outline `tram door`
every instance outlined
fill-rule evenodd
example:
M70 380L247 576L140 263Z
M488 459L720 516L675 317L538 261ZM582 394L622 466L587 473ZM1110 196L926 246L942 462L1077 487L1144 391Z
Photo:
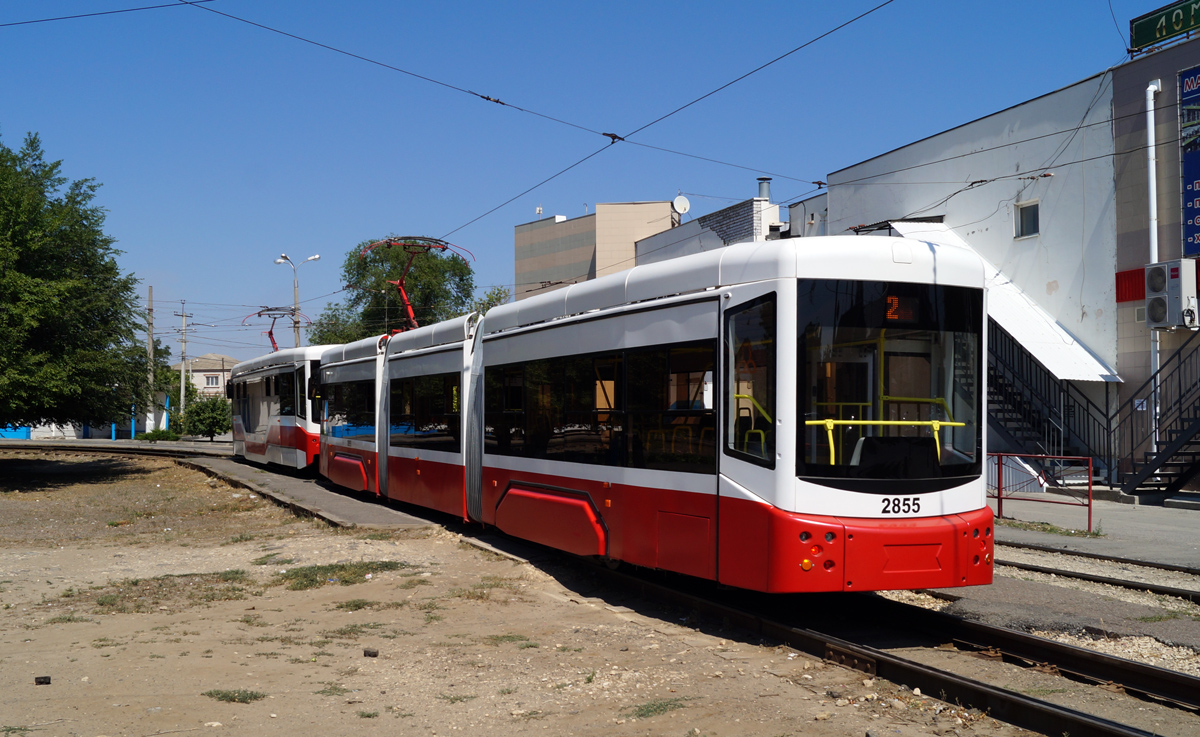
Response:
M785 290L794 289L794 282L775 281L728 288L722 292L720 355L720 372L715 390L720 424L718 491L719 524L718 537L718 581L732 585L762 589L766 584L769 532L768 509L794 497L795 399L795 361L795 309Z

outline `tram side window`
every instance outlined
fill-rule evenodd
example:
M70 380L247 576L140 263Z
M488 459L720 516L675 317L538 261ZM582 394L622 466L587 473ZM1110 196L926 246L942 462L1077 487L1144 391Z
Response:
M488 367L485 371L485 452L503 455L524 456L525 436L525 423L523 377L522 366Z
M712 382L715 353L715 340L649 351L632 351L628 353L628 420L631 444L630 467L699 473L715 473L716 430L712 391Z
M289 373L291 372L277 375L274 382L279 396L279 416L295 416L296 412L296 393L293 373Z
M775 456L775 384L777 335L776 298L773 293L725 311L726 411L726 454L773 468Z
M353 438L373 438L375 430L375 397L374 382L370 380L328 384L325 388L328 398L326 426L327 431L332 437Z
M268 397L266 395L266 382L264 378L247 382L245 389L246 393L246 403L247 411L243 419L246 431L256 433L263 432L268 425L269 417Z
M489 367L485 370L486 452L568 462L715 474L715 417L711 385L716 349L715 340L647 350L558 357L505 366Z
M453 452L460 452L460 375L456 371L438 375L393 379L390 384L390 446Z
M525 444L521 454L527 457L602 465L622 465L624 443L620 359L619 353L596 356L568 356L529 362L523 365Z
M296 415L302 419L307 419L308 415L308 403L304 394L305 389L304 372L304 368L297 368L293 374L294 388L293 394L297 396L296 405Z

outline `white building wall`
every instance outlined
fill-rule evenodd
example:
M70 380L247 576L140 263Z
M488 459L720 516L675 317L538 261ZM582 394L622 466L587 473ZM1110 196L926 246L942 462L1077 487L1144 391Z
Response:
M890 220L936 216L983 255L1104 361L1117 365L1117 329L1114 274L1116 254L1111 115L1112 77L1106 72L1063 89L860 163L829 175L828 232L836 235L856 226ZM1040 235L1016 239L1013 224L1016 204L1039 201ZM1046 172L1053 177L1026 178Z

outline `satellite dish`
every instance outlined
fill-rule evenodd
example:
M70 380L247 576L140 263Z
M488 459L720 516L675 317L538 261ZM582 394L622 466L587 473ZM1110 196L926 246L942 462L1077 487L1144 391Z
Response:
M681 195L675 198L672 202L672 209L677 213L681 215L686 214L690 209L690 201L685 197Z

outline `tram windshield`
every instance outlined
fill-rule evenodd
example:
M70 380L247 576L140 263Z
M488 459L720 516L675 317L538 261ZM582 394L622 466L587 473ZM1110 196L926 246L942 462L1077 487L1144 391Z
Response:
M980 333L982 322L982 290L968 288L911 283L800 279L798 293L798 351L799 413L805 419L798 450L798 477L813 479L926 479L979 475L981 467ZM880 493L894 493L894 489L879 488Z

